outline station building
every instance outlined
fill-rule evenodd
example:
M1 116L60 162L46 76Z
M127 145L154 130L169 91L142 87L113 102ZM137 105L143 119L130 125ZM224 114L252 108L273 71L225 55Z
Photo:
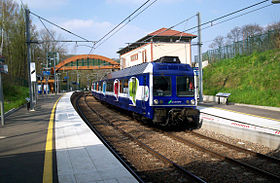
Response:
M151 62L158 59L163 56L178 56L182 64L183 63L191 65L191 40L198 36L191 34L165 28L162 28L158 30L149 34L135 42L121 49L116 53L120 53L120 67L121 69L139 64L146 62Z

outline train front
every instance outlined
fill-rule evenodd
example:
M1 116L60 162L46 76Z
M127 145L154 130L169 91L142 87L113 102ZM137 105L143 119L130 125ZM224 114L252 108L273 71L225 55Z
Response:
M194 73L192 68L187 64L161 63L154 63L153 71L153 75L151 79L152 85L152 97L153 97L151 101L153 110L153 122L160 125L164 126L173 125L177 126L182 124L190 126L194 128L199 128L201 125L200 116L200 112L197 108L196 93L195 86Z

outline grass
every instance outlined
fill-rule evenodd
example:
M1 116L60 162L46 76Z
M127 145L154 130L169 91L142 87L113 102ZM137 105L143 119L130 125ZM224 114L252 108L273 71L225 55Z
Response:
M249 56L238 56L232 59L226 59L212 64L208 66L203 69L204 91L204 95L214 95L219 92L224 92L231 93L229 100L230 102L250 104L256 105L271 106L280 107L280 50L279 49L275 50L271 50L259 53L254 53Z
M29 89L26 87L10 85L4 84L3 88L4 98L4 111L6 112L12 109L12 108L16 108L22 105L27 102L26 101L25 98L28 97L29 97Z

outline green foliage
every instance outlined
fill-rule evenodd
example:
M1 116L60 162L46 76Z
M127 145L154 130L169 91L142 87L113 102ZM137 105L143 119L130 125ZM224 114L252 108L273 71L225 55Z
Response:
M216 62L210 65L203 69L204 90L204 94L209 95L214 95L219 92L227 92L231 93L230 102L243 103L257 105L271 106L275 106L280 107L280 49L272 50L259 53L256 52L249 56L237 56L231 59L227 59Z
M22 105L27 102L26 101L25 98L29 96L29 89L26 87L11 85L5 85L3 86L4 100L4 111L6 112L13 108L16 108Z

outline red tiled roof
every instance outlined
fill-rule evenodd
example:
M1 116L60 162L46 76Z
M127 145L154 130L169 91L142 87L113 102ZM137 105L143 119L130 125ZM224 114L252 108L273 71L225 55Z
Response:
M162 28L158 30L147 35L150 36L156 36L154 35L159 36L175 36L190 37L196 37L196 35L191 34L178 31L170 29L168 31L167 28Z

